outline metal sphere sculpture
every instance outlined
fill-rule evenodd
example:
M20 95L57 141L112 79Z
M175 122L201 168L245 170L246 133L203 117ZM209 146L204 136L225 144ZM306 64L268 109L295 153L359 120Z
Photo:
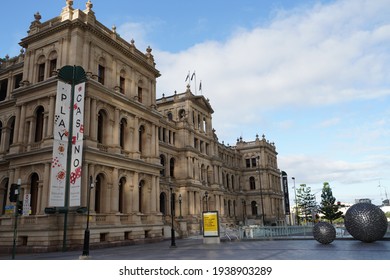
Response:
M388 224L387 219L383 211L378 207L370 203L357 203L350 207L347 211L345 215L345 226L347 231L356 239L367 243L374 242L383 238L386 233Z
M325 222L319 222L314 225L313 230L313 238L322 244L329 244L335 240L336 236L336 231L334 227L334 226L329 223Z

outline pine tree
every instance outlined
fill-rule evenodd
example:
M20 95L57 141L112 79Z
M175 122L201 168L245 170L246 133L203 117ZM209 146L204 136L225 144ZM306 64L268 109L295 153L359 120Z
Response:
M328 182L324 182L321 197L321 202L319 210L319 212L323 214L323 217L331 223L335 220L343 216L343 212L339 211L339 205L335 204L336 200L332 193L332 190Z
M313 213L316 211L317 207L316 199L314 194L311 194L311 188L306 186L306 184L301 184L299 189L297 191L297 204L301 212L305 217L306 222L307 221L313 221Z

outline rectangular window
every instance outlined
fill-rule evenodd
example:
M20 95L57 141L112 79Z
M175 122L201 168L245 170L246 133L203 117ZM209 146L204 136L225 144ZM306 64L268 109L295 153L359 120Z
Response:
M138 87L138 101L142 103L142 98L143 100L142 95L142 88L140 87Z
M120 91L123 95L125 92L125 78L121 76L120 79L119 83Z
M40 82L44 80L45 72L45 63L42 63L38 65L38 82Z
M257 159L255 158L250 159L252 160L252 167L256 167L257 165Z
M8 79L5 79L0 81L0 101L2 101L6 99L8 83Z
M246 167L249 168L251 167L250 163L250 159L246 159Z
M105 67L101 65L99 65L98 68L98 82L102 84L103 85L104 85L105 79Z
M14 76L14 89L16 89L20 87L20 83L21 83L23 78L23 74L18 74Z

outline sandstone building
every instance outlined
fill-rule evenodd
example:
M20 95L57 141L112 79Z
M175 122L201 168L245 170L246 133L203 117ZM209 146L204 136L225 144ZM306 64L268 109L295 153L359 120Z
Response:
M184 92L156 99L156 79L160 76L150 47L144 53L136 48L134 41L127 42L117 34L115 28L110 29L104 26L96 19L91 1L87 1L85 10L74 9L72 1L68 1L58 17L42 22L39 13L35 14L27 35L20 43L22 50L18 56L11 58L7 56L0 61L0 249L12 246L14 223L13 204L9 199L11 185L21 179L21 198L27 199L27 211L18 220L18 247L33 248L56 248L62 243L64 226L64 213L47 214L45 210L49 205L50 180L52 164L54 115L59 69L66 65L81 65L86 73L81 198L80 206L86 206L91 177L94 187L90 192L90 214L91 244L119 242L127 243L161 239L168 236L173 203L175 230L180 237L201 233L201 212L208 210L218 211L222 224L279 224L285 221L283 198L275 145L262 137L249 142L238 139L234 147L219 142L212 123L213 110L209 101L203 96L192 94L189 85ZM70 207L66 227L69 246L81 246L87 215L75 211L78 207Z

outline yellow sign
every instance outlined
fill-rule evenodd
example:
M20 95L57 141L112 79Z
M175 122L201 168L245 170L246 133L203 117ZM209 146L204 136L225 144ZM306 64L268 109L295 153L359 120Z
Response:
M216 211L210 211L208 212L203 212L203 236L206 237L218 237L219 235L219 225L218 212Z

